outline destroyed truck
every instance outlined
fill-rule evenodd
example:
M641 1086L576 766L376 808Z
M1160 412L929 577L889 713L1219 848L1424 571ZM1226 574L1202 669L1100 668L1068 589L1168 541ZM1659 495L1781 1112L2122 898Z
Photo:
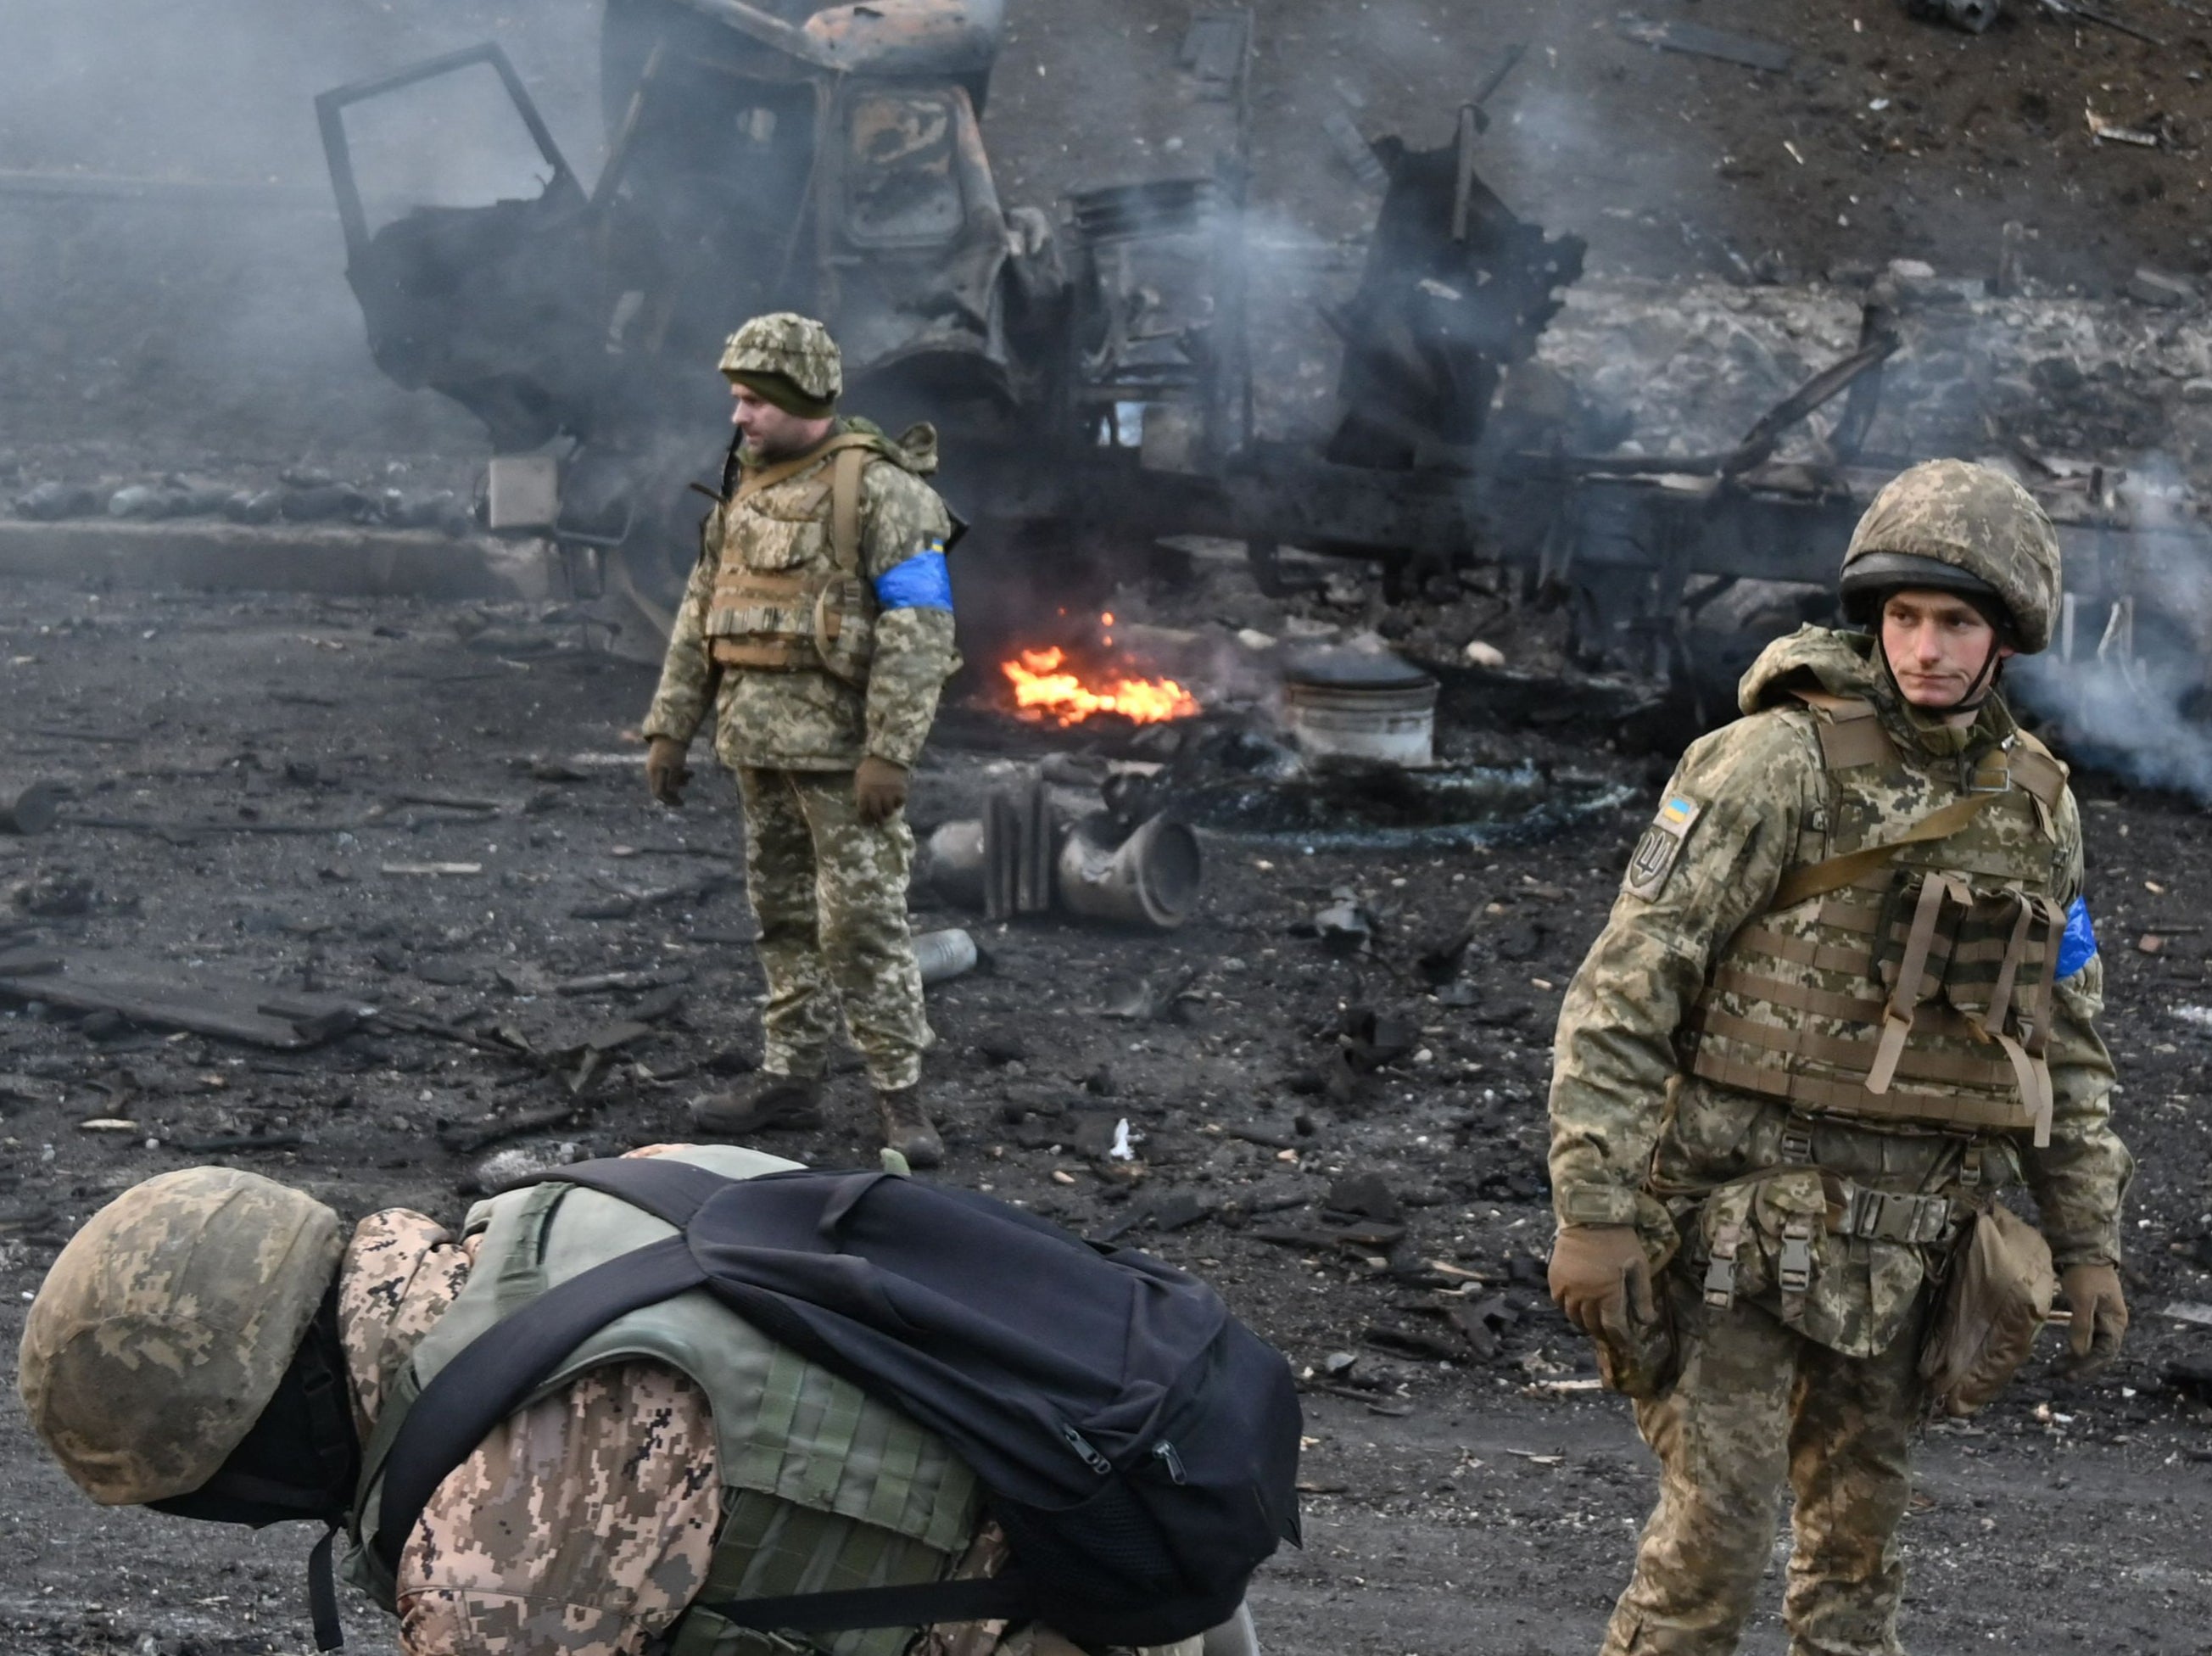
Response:
M440 391L482 420L493 444L487 510L491 528L548 535L661 623L688 565L699 505L684 487L720 478L720 387L702 367L744 316L788 307L824 317L846 352L849 405L890 426L925 417L946 428L945 491L999 551L1077 525L1137 542L1177 531L1232 533L1251 543L1264 580L1274 546L1449 562L1473 544L1464 485L1502 366L1527 356L1580 266L1580 244L1518 222L1473 173L1480 109L1463 109L1454 143L1436 153L1377 146L1393 181L1366 283L1329 320L1346 337L1346 387L1363 409L1320 450L1255 441L1244 314L1243 101L1251 41L1248 12L1200 12L1183 46L1184 72L1236 111L1231 142L1203 174L1091 188L1066 203L1061 233L1044 213L1000 202L978 127L1004 26L997 0L894 0L819 8L796 22L740 0L607 0L601 58L606 157L588 185L570 163L501 49L485 44L321 94L316 104L356 290L376 363L401 386ZM525 192L459 201L477 148L502 137L526 143ZM441 119L409 106L433 93L466 115Z
M720 381L702 371L739 320L774 308L805 309L830 318L846 351L853 402L889 422L926 412L958 429L988 435L1042 393L1025 338L1048 326L1062 290L1045 219L1001 207L977 126L1003 22L991 0L833 6L795 24L734 0L608 0L602 40L606 158L588 186L569 162L502 51L485 44L322 94L316 104L356 292L377 365L401 386L436 389L477 415L492 438L489 527L551 534L568 551L610 552L609 573L651 612L665 610L688 566L699 504L684 485L717 478L727 409ZM542 181L533 195L448 204L407 199L409 183L442 185L467 161L448 147L483 135L487 100L527 137ZM359 129L381 118L404 137L364 156ZM448 121L421 119L409 101L465 112Z
M1582 266L1583 244L1519 219L1477 174L1486 99L1519 57L1503 53L1435 149L1382 137L1356 157L1383 190L1357 289L1322 314L1341 347L1335 417L1316 439L1293 441L1255 429L1243 143L1251 14L1198 10L1174 65L1194 100L1218 100L1229 136L1200 173L1078 191L1054 217L1000 199L979 125L1004 32L1002 0L894 0L773 10L740 0L606 0L601 58L605 159L588 185L569 163L502 51L487 44L321 94L317 107L356 292L376 362L401 386L435 389L472 411L491 435L488 525L560 546L580 594L601 593L639 621L623 643L650 655L693 557L696 520L724 476L725 393L704 366L744 317L781 307L823 316L846 352L848 406L890 428L926 417L944 429L944 492L975 530L955 569L992 569L963 592L972 634L1014 628L1075 598L1086 551L1140 552L1158 537L1208 533L1244 542L1262 585L1277 582L1279 547L1378 561L1397 589L1480 558L1510 564L1568 606L1583 661L1673 679L1700 719L1725 716L1735 673L1767 634L1818 612L1852 521L1886 475L1922 456L1862 454L1905 319L1883 293L1869 295L1859 346L1771 409L1731 450L1698 456L1620 455L1604 422L1530 359ZM2145 508L2101 471L2026 478L2051 508L2069 551L2069 639L2124 645L2144 569L2202 557L2194 503ZM1804 583L1799 604L1747 612L1727 601L1744 581ZM476 161L499 135L524 151L520 185L489 186ZM1784 439L1836 397L1842 409L1808 456L1778 458ZM435 94L461 113L427 119L408 101Z

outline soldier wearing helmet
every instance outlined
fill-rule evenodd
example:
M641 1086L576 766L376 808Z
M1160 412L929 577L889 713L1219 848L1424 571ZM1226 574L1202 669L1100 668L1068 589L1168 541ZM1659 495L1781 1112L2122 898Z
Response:
M374 1541L389 1452L413 1403L461 1350L532 1298L599 1263L666 1237L668 1227L625 1203L569 1184L524 1187L478 1202L457 1235L404 1209L374 1213L347 1235L336 1213L312 1197L246 1172L203 1166L167 1173L128 1190L86 1223L58 1257L27 1312L17 1384L31 1428L70 1478L101 1505L143 1504L173 1515L257 1525L303 1518L349 1536L343 1574L397 1616L402 1656L721 1656L753 1650L805 1656L1073 1656L1076 1647L1047 1627L981 1623L816 1632L746 1632L715 1612L719 1601L810 1592L842 1582L910 1583L997 1574L1008 1556L1003 1535L981 1516L976 1480L932 1431L763 1334L709 1297L687 1296L631 1311L585 1342L439 1482L392 1560ZM645 1149L744 1178L797 1165L736 1146L672 1146ZM339 1640L327 1536L311 1560L310 1595L319 1647ZM1208 1656L1257 1656L1248 1613L1204 1637ZM1145 1656L1202 1656L1197 1638Z
M952 521L924 478L936 469L936 434L921 424L894 442L868 422L836 416L843 378L838 348L821 323L793 314L756 317L730 338L720 368L731 384L735 428L719 505L702 526L702 551L674 621L658 691L643 726L653 797L680 806L688 743L711 715L716 755L738 777L744 818L748 880L768 989L763 1064L747 1086L694 1105L695 1126L714 1137L813 1126L840 1012L866 1062L886 1142L917 1167L936 1166L943 1149L921 1096L921 1055L931 1041L905 909L914 841L903 815L910 771L924 744L943 684L958 667L946 558Z
M2110 1123L2113 1068L2096 1030L2103 978L2082 892L2081 829L2064 766L2013 721L1996 688L2005 658L2047 647L2060 592L2058 544L2048 519L2025 489L1989 467L1943 460L1911 467L1880 491L1849 543L1839 585L1850 632L1808 627L1769 646L1741 683L1741 719L1687 750L1633 853L1614 909L1564 999L1550 1103L1556 1234L1550 1287L1571 1320L1595 1338L1607 1383L1628 1394L1662 1467L1662 1494L1602 1646L1607 1655L1734 1651L1765 1565L1784 1482L1796 1500L1785 1611L1794 1656L1893 1656L1903 1573L1894 1534L1908 1499L1907 1440L1924 1410L1972 1406L1946 1362L1958 1327L1941 1285L1995 1282L2047 1309L2055 1269L2072 1316L2072 1361L2085 1373L2111 1360L2126 1327L2118 1223L2133 1163ZM2008 1277L1958 1268L1984 1233L2021 1239ZM1991 1206L2016 1182L2033 1190L2047 1245Z

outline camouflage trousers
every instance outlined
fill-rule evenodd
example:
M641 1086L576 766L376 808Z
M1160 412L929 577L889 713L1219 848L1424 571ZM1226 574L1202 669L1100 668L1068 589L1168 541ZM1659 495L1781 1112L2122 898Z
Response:
M914 837L902 813L881 824L864 824L857 813L851 771L819 772L740 768L737 772L744 808L749 895L760 934L757 947L767 982L763 1068L773 1073L805 1076L824 1075L842 1011L874 1087L887 1090L912 1087L920 1080L922 1052L932 1043L906 910Z
M1799 1335L1748 1301L1716 1310L1679 1269L1665 1274L1684 1358L1680 1379L1666 1396L1637 1403L1638 1428L1662 1463L1661 1500L1642 1533L1633 1577L1613 1613L1602 1656L1705 1656L1735 1651L1773 1548L1780 1496L1785 1481L1795 1498L1784 1607L1792 1656L1899 1656L1894 1624L1905 1577L1894 1536L1910 1496L1909 1443L1924 1401L1917 1371L1920 1321L1917 1314L1888 1348L1870 1358L1850 1358Z

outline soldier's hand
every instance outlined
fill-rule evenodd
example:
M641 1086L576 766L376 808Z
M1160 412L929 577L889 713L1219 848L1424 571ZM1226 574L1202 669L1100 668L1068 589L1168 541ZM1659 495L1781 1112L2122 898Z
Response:
M691 781L691 773L684 764L688 746L665 736L655 736L650 740L646 764L647 777L651 795L656 801L672 807L680 807L683 802L682 790Z
M908 795L908 770L904 767L870 754L857 767L854 778L854 796L859 814L864 822L873 824L884 822L904 807Z
M1547 1279L1551 1295L1571 1324L1584 1333L1627 1342L1637 1326L1649 1324L1656 1318L1648 1260L1634 1227L1623 1225L1577 1225L1562 1227L1555 1239Z
M2075 1378L2087 1378L2103 1370L2118 1353L2130 1318L2117 1269L2110 1264L2086 1263L2068 1267L2062 1274L2062 1292L2071 1316L2068 1369Z

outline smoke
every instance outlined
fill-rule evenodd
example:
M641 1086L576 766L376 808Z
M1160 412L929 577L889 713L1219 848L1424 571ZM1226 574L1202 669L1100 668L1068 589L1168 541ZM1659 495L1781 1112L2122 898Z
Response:
M231 458L328 463L344 453L477 453L483 441L476 423L435 397L398 392L370 363L324 167L312 98L330 87L489 38L505 41L573 161L587 162L595 143L598 0L552 0L533 8L523 38L489 0L337 0L307 7L264 0L181 7L149 0L86 0L74 6L9 6L0 66L0 439L26 482L53 469L131 476ZM417 144L416 151L447 160L493 153L475 132L457 130L458 141ZM460 178L457 186L507 184L508 179ZM394 189L424 182L397 174Z
M2155 456L2120 485L2117 495L2133 521L2124 554L2097 571L2112 588L2096 598L2070 598L2052 651L2014 663L2014 683L2021 704L2053 724L2057 743L2072 760L2118 775L2136 786L2172 790L2212 806L2212 725L2206 724L2207 642L2212 640L2212 539L2184 508L2183 484L2172 461Z

